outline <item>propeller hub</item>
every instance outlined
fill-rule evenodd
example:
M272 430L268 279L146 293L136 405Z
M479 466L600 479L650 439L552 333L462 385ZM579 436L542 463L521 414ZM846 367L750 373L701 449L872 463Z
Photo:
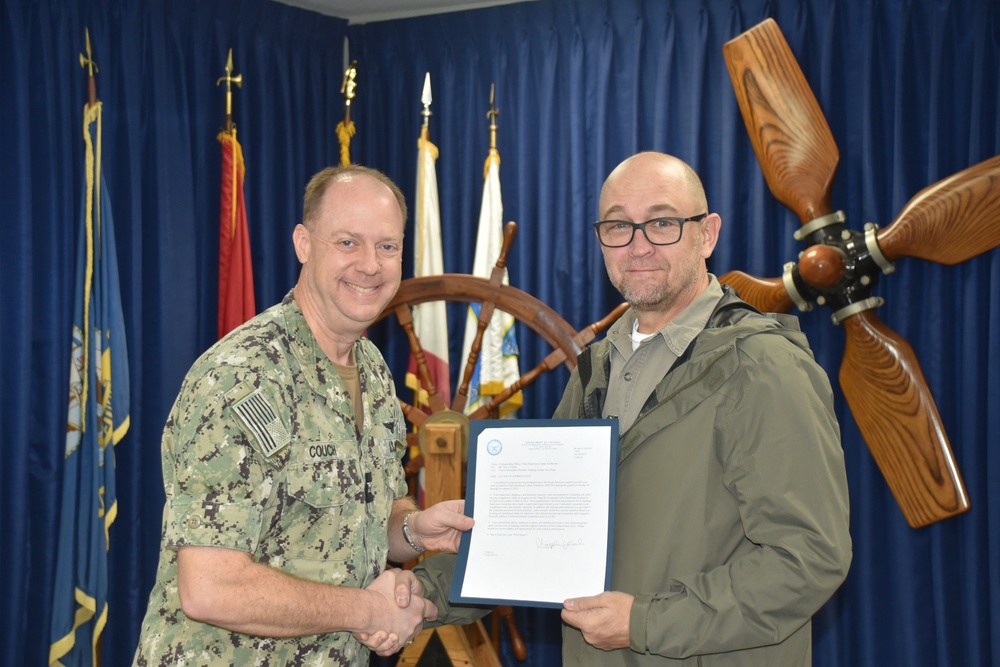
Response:
M866 243L864 233L852 230L839 221L812 232L808 240L811 245L800 254L798 262L793 264L791 275L785 279L786 289L790 279L804 298L838 311L852 304L868 302L882 272L879 264Z
M838 247L830 245L813 245L803 252L799 261L799 270L803 279L810 284L819 288L829 288L839 283L844 276L846 265L846 254Z

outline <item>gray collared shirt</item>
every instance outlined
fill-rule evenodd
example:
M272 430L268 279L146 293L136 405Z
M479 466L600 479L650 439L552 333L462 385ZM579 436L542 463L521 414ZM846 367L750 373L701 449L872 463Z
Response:
M716 305L723 295L722 289L716 277L709 273L709 285L678 315L654 335L645 338L633 352L631 335L637 318L631 309L609 330L608 339L611 345L611 364L608 393L603 412L604 418L619 418L619 433L624 433L635 421L647 399L672 365L694 339L704 328Z

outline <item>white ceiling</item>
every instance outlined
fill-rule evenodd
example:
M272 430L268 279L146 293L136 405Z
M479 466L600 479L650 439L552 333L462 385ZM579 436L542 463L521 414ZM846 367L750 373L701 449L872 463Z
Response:
M520 2L526 0L276 0L282 3L328 15L346 19L351 23L363 23L486 7Z

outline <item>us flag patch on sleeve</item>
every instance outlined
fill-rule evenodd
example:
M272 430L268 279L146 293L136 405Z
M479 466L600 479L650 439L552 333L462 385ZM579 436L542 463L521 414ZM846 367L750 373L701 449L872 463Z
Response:
M278 417L276 412L261 394L260 388L233 404L232 409L242 423L247 434L256 441L264 455L269 457L280 450L290 442L291 438L289 433Z

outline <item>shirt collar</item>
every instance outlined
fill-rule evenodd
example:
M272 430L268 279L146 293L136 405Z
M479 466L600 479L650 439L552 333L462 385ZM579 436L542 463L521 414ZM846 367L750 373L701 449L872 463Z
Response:
M680 356L692 341L705 327L723 293L721 285L715 276L709 272L709 284L702 292L698 294L686 308L661 329L657 333L675 356ZM625 354L626 358L631 354L631 334L636 318L635 312L631 309L613 325L608 334L609 341L617 348L627 347L630 354ZM643 343L649 343L648 339Z
M709 284L702 292L697 295L687 307L659 331L659 335L664 339L669 348L675 355L680 356L685 351L692 341L705 327L723 293L720 283L714 275L709 274Z

